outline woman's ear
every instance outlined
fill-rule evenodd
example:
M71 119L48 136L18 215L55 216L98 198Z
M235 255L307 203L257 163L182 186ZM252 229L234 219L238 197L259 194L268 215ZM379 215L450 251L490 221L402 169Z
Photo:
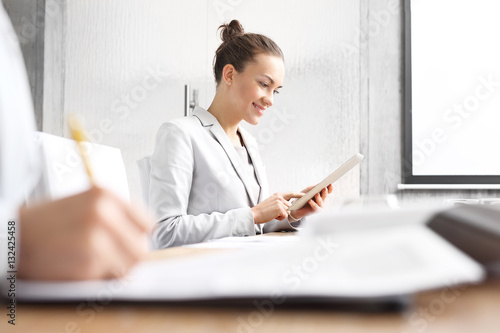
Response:
M234 77L236 73L236 71L233 65L229 64L226 64L223 69L222 73L222 77L224 81L223 83L227 85L231 85Z

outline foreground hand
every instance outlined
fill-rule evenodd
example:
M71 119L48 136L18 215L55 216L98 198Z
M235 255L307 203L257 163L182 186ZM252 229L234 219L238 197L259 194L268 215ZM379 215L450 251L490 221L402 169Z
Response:
M112 278L122 276L147 253L147 237L151 224L150 218L141 210L132 207L110 192L94 186L89 190L77 195L33 207L21 208L20 213L19 277L27 279L54 280L78 280Z
M301 219L303 217L311 214L318 211L323 207L325 200L329 194L333 192L333 186L330 184L320 192L315 195L312 199L310 199L306 205L300 209L292 211L292 216L297 219ZM302 191L302 192L306 193L317 185L312 185Z
M291 205L288 200L294 198L298 198L302 197L305 193L290 192L285 193L276 193L271 196L252 208L252 212L254 217L254 223L257 224L264 223L273 220L273 219L282 220L288 217L288 214L286 210Z

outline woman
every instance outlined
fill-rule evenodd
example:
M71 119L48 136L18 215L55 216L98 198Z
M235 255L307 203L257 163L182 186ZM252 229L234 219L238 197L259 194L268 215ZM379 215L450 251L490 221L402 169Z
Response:
M154 242L158 248L201 242L221 237L254 235L258 233L282 230L295 230L303 217L319 209L332 189L331 184L301 209L287 213L286 209L290 206L289 199L302 197L312 186L301 192L276 193L267 198L267 179L254 137L238 126L242 120L256 126L267 108L273 105L273 97L283 85L284 65L282 50L270 39L260 34L245 33L237 19L228 24L220 26L223 43L217 49L214 64L214 73L217 86L216 94L208 110L197 107L191 116L170 121L162 125L157 135L155 150L151 158L151 171L149 199L151 206L159 219L153 234Z

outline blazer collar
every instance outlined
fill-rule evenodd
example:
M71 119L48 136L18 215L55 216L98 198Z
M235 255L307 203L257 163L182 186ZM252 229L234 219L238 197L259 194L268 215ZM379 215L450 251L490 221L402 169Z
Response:
M253 199L251 194L250 177L245 171L240 158L236 150L229 139L227 135L218 121L210 112L200 107L196 107L192 114L199 119L203 127L210 127L210 131L225 151L233 167L242 181L253 206L257 204ZM238 129L240 132L252 162L262 192L262 183L259 166L262 164L258 152L258 148L254 139L243 129L240 126Z
M200 121L203 127L211 126L216 123L220 125L215 117L211 113L204 109L198 106L193 110L192 115L198 118Z

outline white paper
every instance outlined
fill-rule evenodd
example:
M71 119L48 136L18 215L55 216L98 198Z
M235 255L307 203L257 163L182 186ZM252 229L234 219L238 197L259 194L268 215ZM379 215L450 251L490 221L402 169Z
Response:
M258 249L242 249L228 253L222 252L206 254L196 257L151 261L140 264L125 279L96 282L46 283L18 281L18 299L35 301L50 300L85 300L92 299L142 301L169 301L248 297L263 298L306 296L311 297L338 297L361 298L394 296L437 288L450 288L456 284L479 282L484 276L484 269L424 226L413 224L351 232L346 232L319 238L311 237L292 243L284 242Z
M194 244L187 245L184 247L205 248L218 248L241 249L253 249L266 247L271 246L276 246L276 244L287 244L296 243L301 240L292 233L288 233L280 236L273 236L261 235L241 237L227 237L213 240L206 242Z
M55 200L82 192L88 189L90 186L89 178L84 167L83 162L75 141L41 132L36 132L35 140L39 143L43 153L44 164L43 183L37 190L36 196L45 199L49 198ZM100 186L106 188L118 195L126 201L130 201L128 183L125 168L122 157L121 152L118 148L97 144L85 142L83 145L87 151L89 161L95 181Z

